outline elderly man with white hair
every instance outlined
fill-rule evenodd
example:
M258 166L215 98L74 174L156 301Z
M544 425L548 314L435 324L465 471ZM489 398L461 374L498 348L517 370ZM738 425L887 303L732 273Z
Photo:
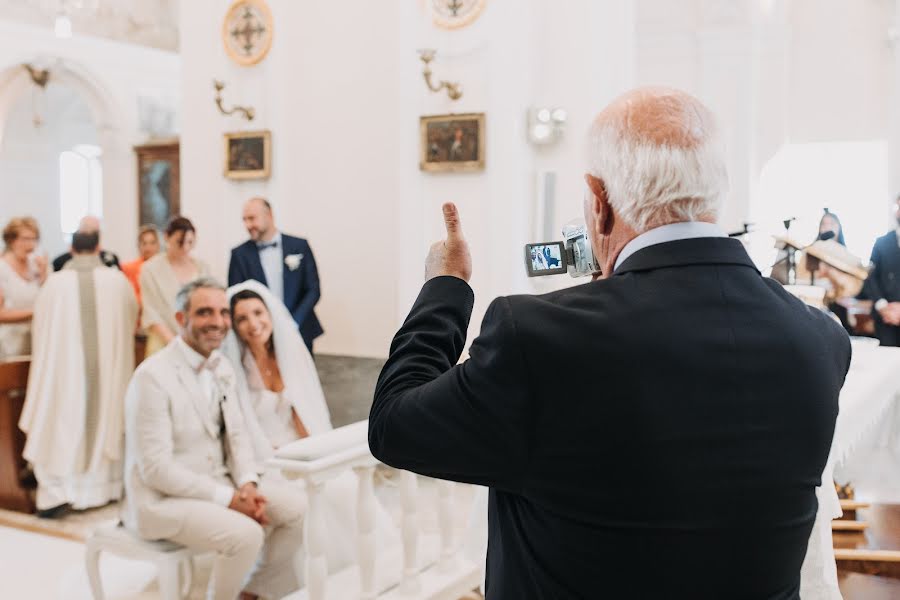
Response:
M385 463L434 477L490 486L486 596L488 600L567 598L799 599L800 572L817 509L816 489L828 455L838 409L838 398L850 361L850 341L840 326L785 292L778 282L762 277L740 243L725 236L715 223L727 187L724 159L712 113L694 97L671 89L641 89L622 95L597 116L591 128L584 211L594 253L602 268L589 283L543 295L500 297L491 303L467 361L458 365L475 296L467 283L473 266L455 205L444 205L447 239L434 245L426 261L426 283L394 342L377 387L369 421L371 451Z

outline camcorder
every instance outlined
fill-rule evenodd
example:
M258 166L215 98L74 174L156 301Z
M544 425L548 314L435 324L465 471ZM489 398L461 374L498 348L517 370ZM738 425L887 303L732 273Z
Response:
M557 241L525 244L525 260L527 275L533 277L568 273L572 278L592 275L600 271L600 267L593 254L585 223L581 220L576 220L565 225L562 229L563 241Z

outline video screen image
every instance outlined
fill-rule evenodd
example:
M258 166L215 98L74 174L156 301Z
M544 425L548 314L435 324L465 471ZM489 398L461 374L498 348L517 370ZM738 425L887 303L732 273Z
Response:
M551 269L557 269L563 267L562 258L559 245L555 244L549 245L540 245L532 246L530 251L531 255L531 265L533 271L541 271Z

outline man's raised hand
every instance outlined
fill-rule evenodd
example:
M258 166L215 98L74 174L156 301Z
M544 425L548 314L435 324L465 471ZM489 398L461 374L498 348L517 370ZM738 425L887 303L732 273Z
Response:
M457 207L452 203L445 203L442 208L444 222L447 234L446 239L433 244L426 259L425 277L426 281L438 276L453 276L468 282L471 277L472 263L468 244L463 235Z

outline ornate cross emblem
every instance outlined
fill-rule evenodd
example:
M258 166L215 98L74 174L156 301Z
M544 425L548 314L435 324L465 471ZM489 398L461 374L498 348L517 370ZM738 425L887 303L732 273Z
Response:
M244 53L248 55L252 53L256 44L263 36L266 32L266 28L263 22L251 7L245 7L241 16L240 26L235 26L229 33L237 45L243 49Z

